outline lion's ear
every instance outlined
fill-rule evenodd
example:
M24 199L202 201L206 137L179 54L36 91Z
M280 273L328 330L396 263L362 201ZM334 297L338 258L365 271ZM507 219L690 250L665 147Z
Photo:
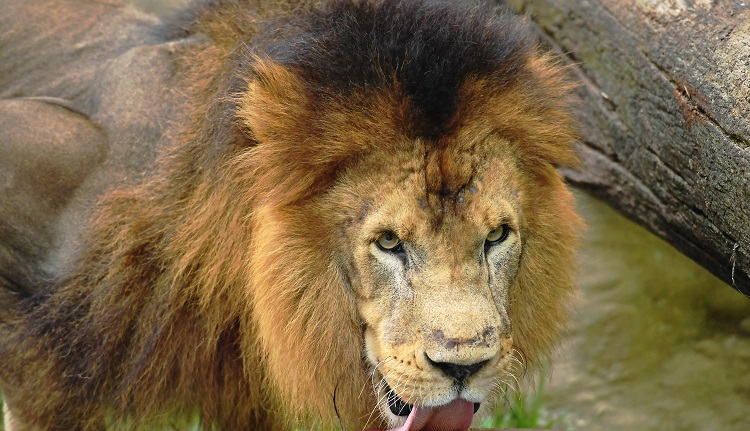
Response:
M301 77L290 68L269 59L256 57L253 68L254 75L249 79L246 91L240 96L236 116L249 132L256 143L244 156L245 162L252 166L255 173L254 184L257 199L282 205L296 201L319 191L328 186L333 179L335 166L323 156L327 151L316 134L320 107L316 107L316 98Z
M270 59L255 57L253 70L254 74L249 80L247 90L241 97L237 114L242 123L250 130L259 143L295 142L295 138L306 138L309 134L309 123L312 105L311 97L307 88L300 78L288 68Z

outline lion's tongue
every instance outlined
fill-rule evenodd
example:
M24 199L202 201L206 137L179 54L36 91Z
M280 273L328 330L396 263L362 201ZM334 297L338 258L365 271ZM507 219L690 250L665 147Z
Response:
M467 431L472 421L474 410L474 403L465 400L457 399L447 405L433 408L414 406L405 423L400 427L386 431ZM371 429L366 431L378 431L380 430Z

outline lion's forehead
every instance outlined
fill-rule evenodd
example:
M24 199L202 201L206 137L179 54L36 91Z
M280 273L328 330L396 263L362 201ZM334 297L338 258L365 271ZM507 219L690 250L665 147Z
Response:
M504 206L509 203L516 208L521 173L516 167L515 161L508 150L503 156L504 141L487 139L479 144L469 145L456 139L445 142L437 149L434 143L422 143L417 140L409 150L394 152L374 152L361 160L359 169L353 171L352 183L357 184L357 178L370 178L365 182L360 182L355 198L360 200L360 213L375 213L380 208L388 207L388 213L410 212L420 219L423 225L442 226L446 216L451 215L465 218L481 216L490 209L481 207Z

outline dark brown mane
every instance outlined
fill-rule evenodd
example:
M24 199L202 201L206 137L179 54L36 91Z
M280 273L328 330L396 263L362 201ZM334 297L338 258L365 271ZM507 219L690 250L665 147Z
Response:
M312 91L322 96L345 93L364 87L378 88L396 85L409 97L420 114L420 128L414 135L438 138L455 114L459 89L469 76L491 78L497 87L518 79L525 73L523 65L537 41L530 29L516 18L506 14L500 15L488 8L479 8L471 1L416 1L382 0L374 2L355 2L338 0L329 3L322 9L293 22L295 30L291 36L280 39L266 48L264 53L275 61L296 71L305 78Z

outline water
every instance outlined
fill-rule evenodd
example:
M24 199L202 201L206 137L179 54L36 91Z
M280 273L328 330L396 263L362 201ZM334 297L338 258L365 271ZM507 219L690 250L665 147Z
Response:
M567 414L575 430L697 430L750 431L750 300L716 278L662 241L585 194L578 193L579 207L589 226L582 248L579 281L582 293L572 319L571 328L554 363L551 381L546 389L548 406L554 412Z

